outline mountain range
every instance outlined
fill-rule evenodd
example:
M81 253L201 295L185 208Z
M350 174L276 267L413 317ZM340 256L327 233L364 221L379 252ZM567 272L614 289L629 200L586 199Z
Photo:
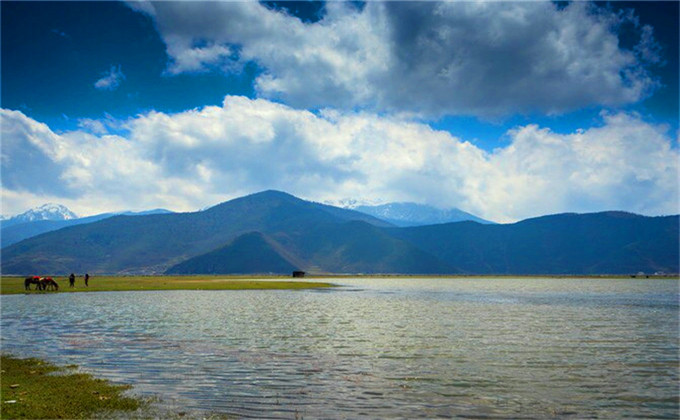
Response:
M485 224L469 221L410 227L402 227L357 211L306 201L279 191L266 191L229 201L199 212L158 214L131 216L118 215L90 223L67 227L26 239L2 249L2 274L12 274L88 272L98 274L193 274L206 273L221 274L290 273L294 268L314 273L477 274L627 274L642 272L678 273L679 216L649 217L620 212L551 215L509 224Z
M0 220L0 247L3 248L20 241L43 233L60 229L64 227L90 223L117 215L137 216L142 215L171 213L169 210L159 209L137 212L130 211L114 213L105 213L81 218L77 217L74 213L64 206L50 203L36 208L7 219Z
M31 237L47 232L60 229L64 227L90 223L117 215L143 215L172 213L164 208L138 212L127 211L123 212L106 213L85 217L79 217L65 206L58 204L48 203L7 219L0 217L0 249ZM428 225L470 220L485 224L493 223L456 208L442 209L422 204L403 202L371 206L367 205L351 206L343 207L365 213L399 227ZM206 210L211 207L207 207L201 210Z

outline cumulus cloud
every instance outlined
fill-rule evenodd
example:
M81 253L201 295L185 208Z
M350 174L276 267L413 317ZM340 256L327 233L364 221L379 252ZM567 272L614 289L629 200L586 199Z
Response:
M323 111L317 114L262 99L226 97L222 106L211 106L175 114L152 112L125 121L126 137L77 131L57 134L18 111L2 110L2 192L5 207L24 209L42 196L66 204L79 214L128 209L169 208L186 212L260 190L279 189L312 200L338 202L348 197L364 201L417 201L443 207L458 207L488 219L505 222L543 214L569 211L584 212L618 209L652 215L678 213L678 151L665 127L646 122L639 115L627 113L603 114L600 126L561 135L547 128L528 124L508 132L509 145L487 153L466 141L416 122L364 112ZM40 171L29 175L28 168Z
M503 201L507 203L506 215L513 218L531 214L535 215L560 212L570 209L577 211L591 211L607 209L622 209L644 214L677 214L680 210L678 194L678 150L672 148L673 139L667 135L668 127L646 123L636 114L617 113L603 116L603 125L569 134L557 134L548 129L532 125L516 128L509 133L512 143L507 147L496 151L489 159L490 166L503 175L491 179L487 191L498 199L497 206ZM524 197L516 201L514 197Z
M54 194L64 197L71 197L77 193L69 186L60 182L59 178L63 170L63 142L60 136L51 131L47 125L35 121L26 117L19 111L2 110L1 130L2 144L0 151L0 168L3 190L26 191L41 195ZM8 200L3 192L3 201Z
M361 9L343 2L327 2L323 18L314 23L306 23L281 11L271 10L256 2L133 2L132 7L153 17L171 60L167 68L170 74L215 69L238 71L245 62L256 62L263 70L254 83L260 97L280 100L295 107L316 109L328 107L417 113L431 118L452 113L491 117L520 112L560 113L594 105L616 106L638 102L656 88L657 83L644 66L658 54L651 27L638 27L640 42L631 51L620 47L618 31L623 23L637 23L633 14L617 14L584 2L575 2L563 7L547 2L368 2Z
M99 90L114 90L118 88L120 84L125 78L120 65L118 66L112 66L109 71L110 72L104 73L103 77L99 79L94 83L94 87Z
M124 138L105 135L96 136L83 131L78 131L56 134L45 125L34 120L17 111L1 110L2 135L2 184L3 212L11 213L10 209L24 209L50 201L73 206L77 214L89 214L118 209L123 205L137 208L134 202L139 199L144 207L150 202L144 199L145 194L154 194L153 200L158 201L158 193L165 183L154 169L154 165L139 158L137 148ZM136 177L156 180L161 184L157 187L135 182ZM26 201L20 203L13 200Z

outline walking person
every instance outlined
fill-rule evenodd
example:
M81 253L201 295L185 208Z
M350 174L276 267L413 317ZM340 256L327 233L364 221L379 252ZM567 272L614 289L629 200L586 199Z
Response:
M69 277L69 287L74 287L75 281L75 274L73 273L71 273Z
M84 277L85 285L87 288L88 286L88 281L90 277L89 274L86 273Z

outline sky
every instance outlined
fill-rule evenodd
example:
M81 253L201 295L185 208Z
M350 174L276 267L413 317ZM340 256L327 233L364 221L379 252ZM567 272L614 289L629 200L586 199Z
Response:
M506 223L547 214L620 210L653 216L679 213L678 46L679 2L404 2L255 2L222 1L126 2L2 2L1 7L1 163L2 215L13 215L48 202L64 204L80 216L116 211L164 208L176 211L193 211L244 195L270 189L286 191L301 198L338 205L414 202L445 208L455 207L487 219Z

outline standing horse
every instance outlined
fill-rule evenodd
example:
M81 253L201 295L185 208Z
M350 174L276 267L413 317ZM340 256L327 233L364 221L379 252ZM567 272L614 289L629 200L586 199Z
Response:
M42 290L41 282L40 281L40 277L36 276L31 276L26 278L24 283L25 285L25 290L31 290L30 286L31 284L35 284L36 285L36 289L34 290Z
M53 277L44 277L40 279L41 287L42 285L42 290L48 290L48 286L50 290L57 290L58 292L59 287L57 283L51 278Z

